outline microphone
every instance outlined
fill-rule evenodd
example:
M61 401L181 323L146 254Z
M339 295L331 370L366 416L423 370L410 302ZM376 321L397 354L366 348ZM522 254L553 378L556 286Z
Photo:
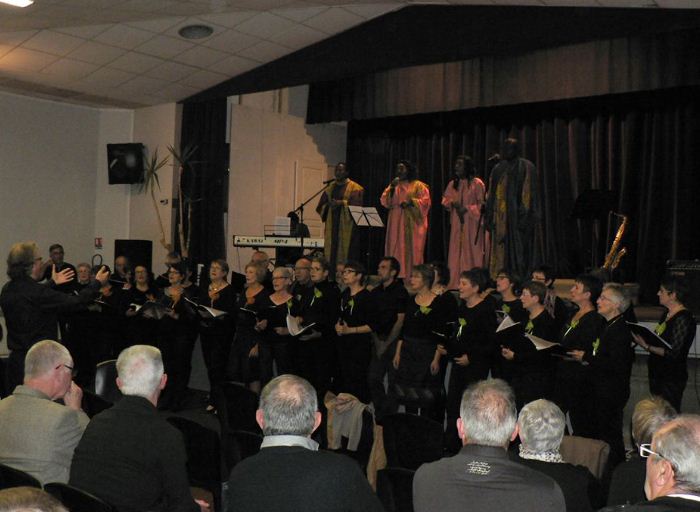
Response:
M330 184L332 182L336 181L334 177L333 179L326 180L322 182L325 185Z

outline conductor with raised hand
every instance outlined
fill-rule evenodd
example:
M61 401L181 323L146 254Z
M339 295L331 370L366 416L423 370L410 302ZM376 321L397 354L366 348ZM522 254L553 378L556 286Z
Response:
M31 241L16 243L11 247L7 260L7 274L10 280L3 288L0 294L0 306L4 314L7 328L7 341L10 351L7 376L7 393L12 392L16 386L22 383L24 375L24 361L27 351L37 342L44 339L58 339L58 314L78 310L85 306L97 297L100 287L106 283L110 272L103 267L97 272L95 281L86 286L78 295L68 295L37 282L41 277L42 261L37 244ZM67 282L75 277L69 273L58 272L53 274L53 280L58 284Z

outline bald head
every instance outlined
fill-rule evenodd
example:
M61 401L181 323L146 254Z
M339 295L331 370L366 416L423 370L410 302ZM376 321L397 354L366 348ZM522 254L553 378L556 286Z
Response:
M261 393L257 418L265 435L290 435L309 436L317 427L321 417L318 411L316 391L310 383L301 377L287 374L279 376L268 383L263 389Z

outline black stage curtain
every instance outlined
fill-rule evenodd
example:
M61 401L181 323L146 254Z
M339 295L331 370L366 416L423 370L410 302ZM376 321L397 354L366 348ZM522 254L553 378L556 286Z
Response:
M228 181L229 145L226 141L227 99L222 98L205 102L192 102L183 104L181 139L181 148L196 146L198 151L191 157L192 164L185 174L187 178L184 182L185 195L193 198L192 206L193 210L192 234L190 245L190 258L192 262L208 264L213 259L226 257L224 217L228 202ZM176 246L179 250L179 240L176 234ZM185 226L187 229L187 220L185 216Z
M561 277L574 276L595 262L602 264L605 253L619 222L608 228L606 219L601 225L573 219L571 215L576 198L589 188L615 191L616 210L630 217L623 242L628 252L620 266L621 278L640 282L642 299L652 302L667 258L688 259L700 257L700 237L696 236L700 210L693 205L700 191L700 146L695 140L699 133L698 88L598 97L594 98L350 122L348 137L348 165L354 179L364 185L366 204L378 206L381 193L390 180L397 160L405 157L419 165L419 178L430 186L433 200L426 254L427 261L445 259L449 235L448 221L440 206L441 195L450 180L454 156L464 153L473 156L479 176L488 184L487 158L498 151L506 136L520 138L523 156L533 161L539 170L539 191L542 197L542 219L537 241L540 262L554 266ZM369 244L368 259L372 269L383 251L383 233L377 230Z

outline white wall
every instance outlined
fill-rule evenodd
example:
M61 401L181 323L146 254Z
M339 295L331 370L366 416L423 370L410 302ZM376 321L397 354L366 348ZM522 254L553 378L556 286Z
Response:
M289 110L298 113L306 110L288 101L300 98L305 102L306 95L276 91L242 96L231 107L230 125L231 141L229 202L227 244L229 265L239 272L250 258L251 250L232 248L232 236L236 234L249 235L263 235L265 226L273 223L276 216L283 216L298 205L295 196L295 170L303 166L318 166L324 168L346 158L346 126L337 124L306 126L303 117L288 114ZM306 208L306 218L315 215L315 201Z

